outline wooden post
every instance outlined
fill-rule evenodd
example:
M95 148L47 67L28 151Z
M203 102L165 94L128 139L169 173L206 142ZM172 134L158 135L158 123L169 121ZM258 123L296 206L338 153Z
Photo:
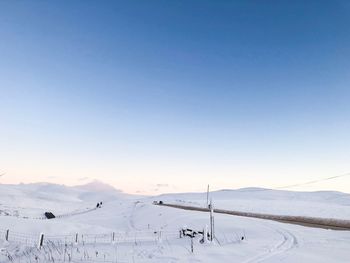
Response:
M76 233L75 238L75 244L78 244L78 233Z
M208 183L207 190L207 194L206 207L208 207L209 203L209 185Z
M116 242L115 241L115 232L113 232L112 235L112 243Z
M69 263L73 258L73 243L71 243L71 251L69 259Z
M65 262L66 255L67 251L67 244L65 239L64 250L64 257L63 261Z
M6 232L5 236L5 240L8 241L9 237L9 229L7 229Z
M193 238L192 236L191 238L191 250L192 254L194 251Z
M45 234L41 233L39 238L38 249L41 249L43 245L44 235Z

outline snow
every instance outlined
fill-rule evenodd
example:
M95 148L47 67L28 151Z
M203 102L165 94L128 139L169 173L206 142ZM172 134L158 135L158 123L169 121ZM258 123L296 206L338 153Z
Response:
M215 214L216 241L212 243L200 244L200 235L194 239L194 252L191 253L190 238L179 238L179 229L186 227L200 231L209 223L209 213L182 210L151 204L155 200L163 200L168 202L204 206L206 202L206 193L167 194L155 197L130 196L96 182L85 187L70 187L49 184L11 185L0 185L0 210L5 211L0 214L0 262L10 262L9 255L16 262L35 262L35 255L38 262L50 262L49 253L56 261L63 260L63 255L72 257L72 262L257 262L349 262L350 254L350 231L339 231L311 228L258 219L238 217L221 214ZM343 218L350 214L350 195L336 192L312 192L271 191L264 189L249 188L237 190L222 190L210 194L216 207L244 211ZM54 242L45 244L44 249L39 250L31 246L37 245L40 233ZM61 218L46 220L38 219L47 211L67 215ZM92 209L98 201L103 201L102 208ZM4 241L5 231L9 229L9 242ZM73 241L78 232L78 245ZM111 242L114 231L115 241Z

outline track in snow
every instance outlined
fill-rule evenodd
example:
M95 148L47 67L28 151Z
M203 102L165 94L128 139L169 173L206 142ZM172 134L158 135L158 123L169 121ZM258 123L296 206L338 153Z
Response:
M267 251L251 258L243 262L246 263L253 263L264 262L265 260L269 260L274 257L285 252L290 250L298 246L298 241L295 235L294 235L290 232L282 228L265 224L264 225L264 226L272 230L281 236L281 240L268 249Z

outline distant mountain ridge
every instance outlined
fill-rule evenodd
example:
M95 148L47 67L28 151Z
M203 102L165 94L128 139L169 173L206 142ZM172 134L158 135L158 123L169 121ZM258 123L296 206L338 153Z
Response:
M72 186L75 188L95 192L113 192L122 193L122 191L108 184L98 180L94 180L90 182L82 185Z

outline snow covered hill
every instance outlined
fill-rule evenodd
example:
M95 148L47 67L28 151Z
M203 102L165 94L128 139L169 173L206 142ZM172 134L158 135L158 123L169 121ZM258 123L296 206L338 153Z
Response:
M350 254L350 231L338 231L310 228L258 219L238 217L220 214L215 214L215 239L213 243L201 243L202 236L198 235L193 240L193 254L191 250L191 241L188 237L180 238L178 230L184 227L202 231L209 222L209 213L189 211L152 205L153 200L160 200L204 206L206 202L206 193L165 194L157 197L130 196L101 183L94 182L86 186L71 187L50 184L10 185L0 185L0 229L0 262L48 262L70 260L74 262L303 262L349 262ZM335 192L317 192L311 193L280 191L274 191L263 189L248 189L215 191L210 194L216 207L258 212L265 211L279 213L305 213L314 216L325 216L332 215L327 210L337 212L336 217L345 217L349 209L349 195ZM65 217L47 220L36 219L46 210L69 215ZM40 233L44 234L43 249L37 249ZM95 206L97 201L103 201L103 207L96 209L87 209ZM8 242L4 239L9 229Z
M82 211L86 209L90 209L95 207L97 202L103 201L107 202L111 200L132 198L132 196L121 192L108 185L102 183L98 181L94 181L82 186L69 187L62 185L42 183L11 185L6 185L0 184L0 215L5 215L21 217L37 218L42 217L46 211L50 211L56 214L64 214L76 211Z

